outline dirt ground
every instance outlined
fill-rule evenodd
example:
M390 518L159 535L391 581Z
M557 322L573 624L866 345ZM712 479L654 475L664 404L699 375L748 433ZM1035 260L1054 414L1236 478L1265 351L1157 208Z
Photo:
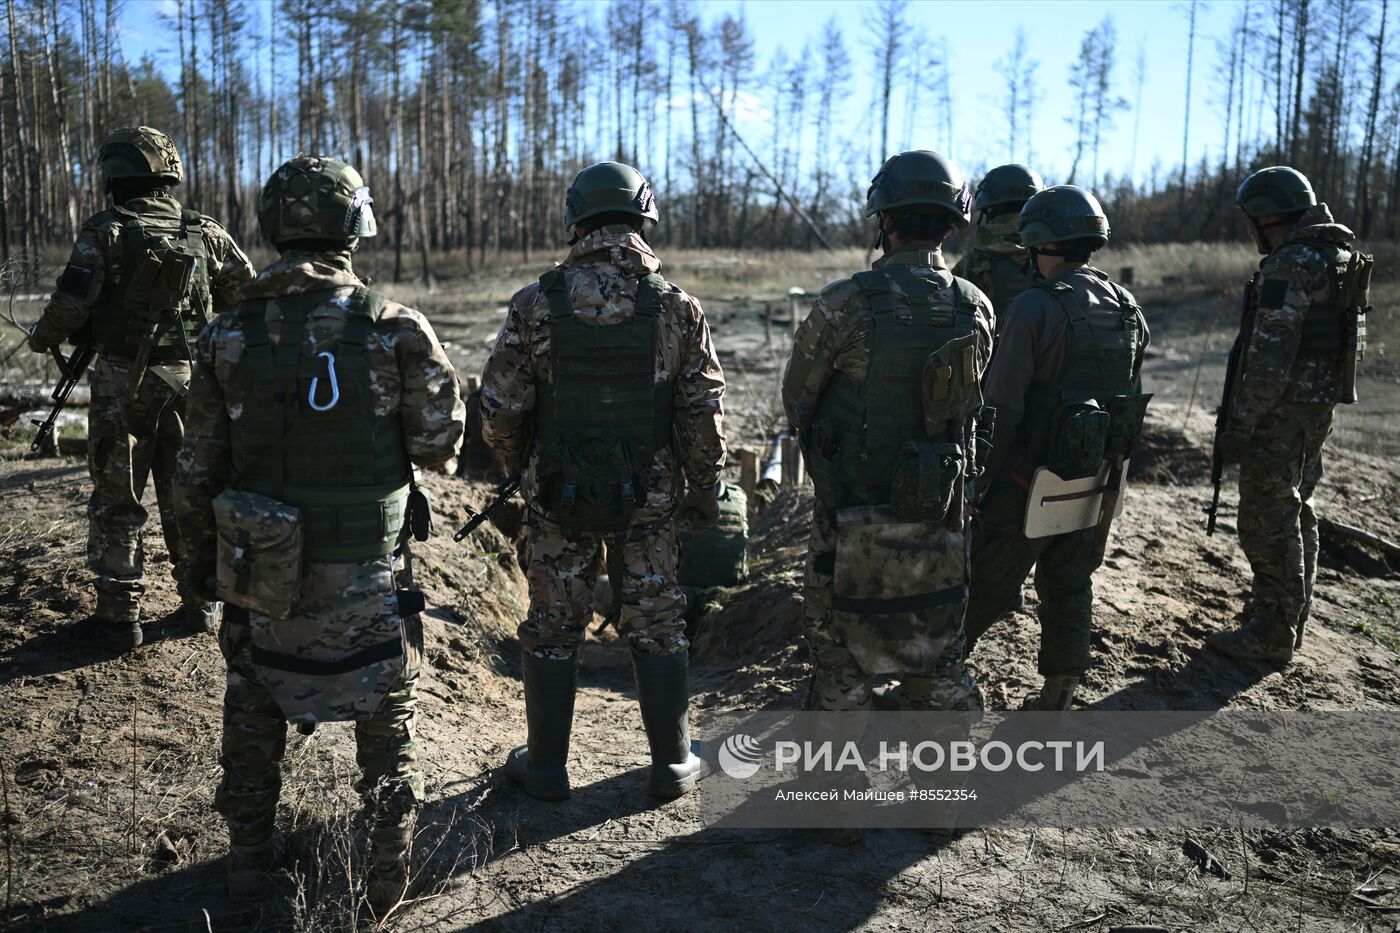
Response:
M876 831L854 848L835 848L806 833L707 830L687 799L659 806L645 795L646 754L626 647L608 634L585 647L570 766L575 795L562 805L533 802L500 777L498 763L525 734L515 627L525 596L512 538L493 526L454 546L449 531L489 493L488 477L428 476L440 510L437 534L415 558L430 607L419 733L430 798L420 823L414 900L388 924L394 930L791 930L1092 930L1150 923L1173 930L1397 930L1397 915L1370 910L1352 893L1364 885L1383 904L1400 902L1400 831L1259 833L1208 827L1186 832L973 830L949 841L909 831ZM4 928L20 930L348 930L358 842L352 740L342 724L290 736L280 817L297 857L274 902L239 909L222 896L224 835L210 805L216 780L223 668L213 636L179 633L168 559L157 532L147 534L149 644L121 659L99 659L63 637L64 626L93 607L83 563L87 480L81 460L0 459L0 877ZM1219 386L1216 352L1199 355L1206 334L1229 328L1229 295L1179 295L1167 257L1132 257L1158 344L1148 368L1149 389L1158 393L1122 520L1097 579L1095 658L1080 704L1091 709L1395 709L1400 706L1400 580L1373 552L1328 541L1306 648L1285 671L1236 663L1203 649L1204 636L1233 622L1249 570L1234 540L1233 488L1227 489L1219 534L1203 536L1210 416ZM787 490L753 521L750 582L709 596L695 623L695 705L708 709L798 709L811 672L798 621L809 490ZM851 257L820 258L777 271L730 257L696 255L679 264L707 305L729 379L730 441L757 449L776 428L776 380L787 351L787 286L815 290ZM1368 369L1367 398L1375 428L1336 433L1318 511L1400 541L1400 483L1391 467L1400 395L1386 358ZM479 369L505 299L525 273L510 269L464 290L405 288L402 296L429 311L465 375ZM1012 706L1035 682L1034 593L1024 609L981 641L973 662L992 706ZM1227 877L1204 871L1182 849L1192 840L1222 861ZM6 370L11 384L43 376L37 371ZM764 303L776 318L765 340Z

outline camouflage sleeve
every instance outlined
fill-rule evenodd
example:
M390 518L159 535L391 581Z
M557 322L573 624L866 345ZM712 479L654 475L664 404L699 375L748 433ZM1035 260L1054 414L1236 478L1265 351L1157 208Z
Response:
M421 466L432 466L445 462L458 452L465 432L465 407L454 368L426 318L418 311L400 308L396 319L405 329L395 344L402 382L401 415L406 447L411 461Z
M676 421L687 481L693 486L708 487L718 480L726 457L725 437L723 427L722 399L726 386L709 327L698 299L684 295L687 312L682 319L690 328L684 339L681 367L676 386Z
M197 342L189 391L186 399L184 440L177 457L173 493L178 527L192 564L207 563L214 560L217 543L212 502L227 486L231 469L230 452L230 421L214 366L215 345L220 329L217 322L201 332Z
M839 340L839 329L846 304L859 294L859 289L849 280L841 280L826 286L816 299L810 312L794 335L793 348L784 370L782 385L782 399L789 426L799 431L809 423L822 393L833 372Z
M57 279L56 289L43 310L35 331L34 344L47 348L56 347L88 321L104 283L108 253L116 241L101 223L90 220L81 231L73 247L68 263Z
M538 292L538 285L532 284L514 295L483 372L480 400L483 441L500 454L508 471L522 466L529 437L529 416L535 405L534 369L526 316Z
M1243 377L1234 400L1231 421L1233 426L1246 433L1251 432L1280 399L1287 387L1299 344L1302 328L1310 307L1312 294L1325 286L1326 267L1323 256L1303 245L1278 250L1263 263L1258 288L1258 305L1253 325L1245 346Z
M205 232L209 255L209 273L215 313L219 313L231 309L238 303L241 289L255 278L256 272L251 262L222 225L210 218L204 217L202 222Z

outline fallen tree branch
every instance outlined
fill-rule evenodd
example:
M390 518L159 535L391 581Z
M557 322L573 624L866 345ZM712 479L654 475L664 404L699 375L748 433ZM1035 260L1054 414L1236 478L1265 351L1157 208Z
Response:
M1389 564L1394 567L1400 567L1400 545L1378 535L1360 528L1325 518L1319 517L1318 522L1320 536L1343 540L1367 546L1381 552Z

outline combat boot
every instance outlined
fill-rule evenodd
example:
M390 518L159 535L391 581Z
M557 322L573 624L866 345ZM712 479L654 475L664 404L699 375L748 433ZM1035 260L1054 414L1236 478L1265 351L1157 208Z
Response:
M1252 622L1236 630L1221 631L1211 634L1207 640L1210 647L1236 660L1283 664L1291 662L1295 648L1295 637L1291 629L1286 627L1266 627L1262 623Z
M211 603L186 603L183 608L186 628L191 632L199 634L216 632L222 616L223 603L219 602Z
M565 659L542 658L526 650L523 654L523 669L527 724L527 743L514 748L508 755L504 772L531 796L541 800L556 801L567 799L570 794L567 760L579 665L577 653Z
M383 921L406 898L410 877L412 841L415 812L411 810L406 814L390 816L387 812L383 818L370 817L366 861L365 902L374 921Z
M1045 679L1039 694L1028 695L1023 701L1020 707L1021 711L1038 711L1061 712L1070 710L1080 679L1077 675L1049 675Z
M641 713L651 752L652 764L649 788L651 795L664 799L672 799L690 792L702 778L710 773L710 767L698 753L702 751L700 743L692 743L688 730L688 652L662 656L646 654L634 649L632 653Z
M141 646L143 642L143 634L140 622L135 620L127 622L113 622L93 615L67 628L67 637L81 647L94 648L104 653L115 654L125 653Z
M256 844L231 843L228 865L227 886L229 899L238 901L259 900L266 898L272 891L272 875L281 865L285 856L285 840L280 830L274 828L266 839Z

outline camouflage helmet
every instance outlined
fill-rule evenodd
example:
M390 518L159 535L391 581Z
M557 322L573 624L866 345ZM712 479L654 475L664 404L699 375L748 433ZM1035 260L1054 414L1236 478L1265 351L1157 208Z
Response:
M170 137L156 129L145 126L120 127L108 135L101 146L98 159L102 173L108 180L125 179L159 179L173 185L179 184L182 178L182 167L178 152Z
M639 170L623 163L609 161L597 163L581 170L566 192L564 218L566 227L572 227L589 218L604 213L626 213L654 222L660 219L650 184Z
M875 176L868 190L865 214L869 216L903 207L928 206L943 208L952 215L956 225L966 227L970 219L971 197L960 170L951 160L929 150L909 150L890 157Z
M1317 205L1316 196L1307 178L1295 169L1283 166L1274 166L1262 169L1248 176L1240 186L1236 194L1235 203L1248 217L1259 217L1264 215L1290 213Z
M328 240L351 241L357 238L376 236L377 230L369 190L358 172L346 163L329 157L300 155L286 162L274 172L261 191L257 210L260 233L273 245L299 240Z
M1059 185L1044 189L1031 197L1020 211L1018 227L1021 241L1026 247L1039 247L1047 244L1083 240L1095 240L1100 247L1107 244L1111 235L1110 225L1103 208L1093 194L1079 187L1068 185Z
M1039 174L1021 164L1007 164L993 168L987 172L976 187L973 206L977 210L984 210L997 205L1013 203L1024 203L1045 187L1043 180Z

